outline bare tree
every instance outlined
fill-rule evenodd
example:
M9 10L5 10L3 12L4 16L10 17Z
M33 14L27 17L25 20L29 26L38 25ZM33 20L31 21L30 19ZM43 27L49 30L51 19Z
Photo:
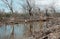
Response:
M35 4L33 3L32 5L31 1L35 2L33 1L35 0L25 0L25 3L24 4L18 3L22 6L23 10L24 10L28 12L31 17L33 15L32 12L31 12L34 6L31 6Z
M33 16L32 11L32 9L36 6L32 6L35 4L34 0L25 0L25 3L23 4L19 3L22 7L26 14L28 11L29 16ZM32 35L32 29L33 27L31 23L30 24L30 28L29 26L30 30L30 35ZM31 3L32 2L34 3ZM30 19L31 19L31 18L30 17Z
M53 4L52 2L48 8L47 7L45 8L46 14L45 12L46 18L46 28L49 27L48 24L50 18L49 17L50 15L48 11L49 11L49 7L51 10L51 14L54 13L56 13L55 6L54 7L55 2L53 2Z
M54 7L54 6L49 7L52 9L51 12L56 13L56 11Z
M51 3L49 8L51 8L51 12L56 13L55 6L55 2L53 0L53 3Z
M10 0L10 3L9 0L1 0L10 10L12 14L13 12L13 8L12 3L13 5L13 0Z
M13 13L13 8L12 3L13 5L13 0L0 0L6 5L4 6L8 7L11 12L12 15ZM14 27L12 22L13 31L12 29L12 37L14 34Z

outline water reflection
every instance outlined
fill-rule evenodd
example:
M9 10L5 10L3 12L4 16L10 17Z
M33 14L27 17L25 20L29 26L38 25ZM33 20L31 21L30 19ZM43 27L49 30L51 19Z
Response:
M20 39L22 37L23 39L23 37L26 32L27 29L28 31L30 24L30 23L25 24L27 23L22 23L20 24L15 24L12 26L13 25L4 25L0 27L0 39L11 39L11 35L13 30L13 26L14 26L14 39ZM38 27L40 26L38 22L31 23L32 27L33 25L33 30L37 30L36 31L41 28Z
M19 38L23 37L25 30L25 24L17 24L15 25L14 26L14 38L17 39L21 39Z
M10 39L13 28L12 25L4 25L0 27L0 39ZM25 24L17 24L13 25L14 27L14 38L16 39L22 37L26 28L25 29Z
M12 27L9 25L4 26L6 25L4 25L0 27L0 39L9 39L12 31Z
M4 38L2 37L5 36L5 26L1 26L3 27L0 27L0 39Z

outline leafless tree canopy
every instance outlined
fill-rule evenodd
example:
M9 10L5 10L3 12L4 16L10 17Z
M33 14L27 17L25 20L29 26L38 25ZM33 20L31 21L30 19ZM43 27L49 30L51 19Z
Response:
M13 0L10 0L10 2L9 4L9 0L1 0L10 10L12 14L13 12L13 8L12 3L13 5Z
M32 15L31 10L32 10L34 6L31 6L34 4L30 4L32 3L30 2L35 0L25 0L26 3L24 5L20 3L19 4L24 8L22 9L28 12L31 17Z

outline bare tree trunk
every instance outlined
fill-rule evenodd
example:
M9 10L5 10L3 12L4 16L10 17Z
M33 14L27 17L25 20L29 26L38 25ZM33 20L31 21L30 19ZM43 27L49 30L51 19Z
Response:
M14 9L10 8L11 14L13 14L13 10Z
M32 16L34 15L31 13L31 8L29 11L29 15Z

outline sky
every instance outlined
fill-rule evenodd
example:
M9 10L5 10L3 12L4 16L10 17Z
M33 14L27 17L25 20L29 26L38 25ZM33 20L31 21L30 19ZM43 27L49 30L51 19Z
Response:
M50 7L52 4L56 10L59 11L60 9L60 0L56 1L58 0L35 0L35 2L36 6L37 6L43 9ZM13 4L13 9L16 11L21 11L22 9L21 4L20 6L19 1L22 5L25 1L23 0L12 0L14 1ZM5 4L0 0L0 9L2 10L6 10L4 11L9 12L9 8L5 6ZM10 0L9 1L10 3ZM18 7L17 8L17 6L18 6Z
M13 3L13 9L16 11L20 9L22 7L18 4L19 0L14 0ZM1 11L2 9L6 11L7 12L11 11L9 9L5 4L6 3L4 3L0 0L0 7ZM10 0L9 1L10 3ZM22 1L21 2L22 4ZM18 7L17 8L17 6L18 6Z
M58 0L40 0L42 1L38 0L37 0L36 4L40 7L47 8L51 6L52 4L56 10L60 10L60 0L56 1Z

